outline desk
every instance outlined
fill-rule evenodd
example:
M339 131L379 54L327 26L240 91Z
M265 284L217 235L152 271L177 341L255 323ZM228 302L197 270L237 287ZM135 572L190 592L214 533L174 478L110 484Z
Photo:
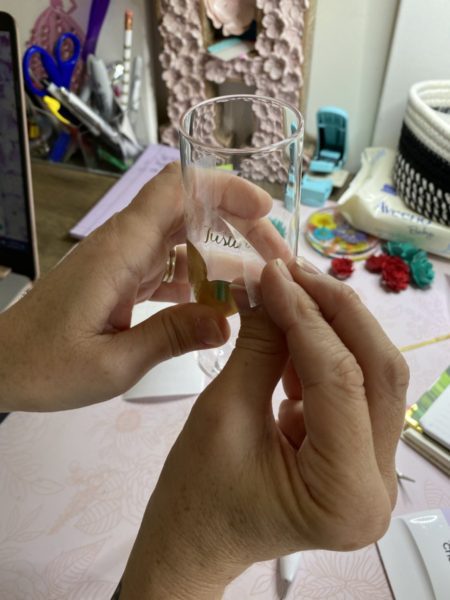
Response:
M0 524L0 598L40 600L104 600L110 597L121 575L140 523L148 498L154 487L168 451L179 433L195 399L191 397L169 400L158 398L139 404L126 402L118 398L102 404L68 412L49 414L16 413L8 417L0 429L0 502L2 509ZM450 265L448 261L433 259L437 274L433 290L423 292L412 288L398 295L381 290L377 276L369 273L359 263L350 281L399 347L450 332L450 319L448 306ZM325 599L334 600L389 600L391 595L374 545L356 552L342 553L319 551L304 553L298 573L287 600ZM415 483L405 482L400 491L395 513L400 514L431 508L450 506L450 491L447 477L400 441L397 457L398 470L417 479ZM412 403L449 364L450 340L405 353L412 373L407 402ZM228 587L223 600L276 600L275 560L254 565ZM325 270L330 264L303 243L305 257ZM56 184L52 196L58 210L60 193ZM73 221L65 217L63 238ZM283 393L277 388L274 401L276 407ZM85 184L84 177L78 180L77 194ZM302 222L306 220L311 209L303 209ZM52 172L51 179L56 182L60 175ZM65 175L60 180L67 187Z
M69 251L76 241L68 235L69 230L80 220L117 180L113 175L89 173L83 170L63 166L35 160L32 164L32 171L39 256L42 275L46 273Z

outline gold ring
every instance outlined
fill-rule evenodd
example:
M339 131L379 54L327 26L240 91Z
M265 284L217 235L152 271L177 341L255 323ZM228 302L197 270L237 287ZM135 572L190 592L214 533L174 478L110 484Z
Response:
M170 283L174 280L176 261L176 248L172 248L169 253L169 257L168 257L166 265L166 269L162 281L164 283Z

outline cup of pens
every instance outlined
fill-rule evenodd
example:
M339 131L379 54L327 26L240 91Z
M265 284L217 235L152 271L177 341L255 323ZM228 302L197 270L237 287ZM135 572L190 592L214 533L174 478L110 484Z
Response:
M197 301L214 307L231 319L232 339L223 348L199 351L199 365L211 377L219 373L231 354L239 325L236 290L241 299L245 295L245 304L252 308L261 303L259 284L261 272L267 262L276 258L286 260L297 255L302 151L303 145L303 117L296 108L280 100L247 94L211 98L188 110L182 118L180 129L180 149L184 188L187 241L188 269L193 298Z

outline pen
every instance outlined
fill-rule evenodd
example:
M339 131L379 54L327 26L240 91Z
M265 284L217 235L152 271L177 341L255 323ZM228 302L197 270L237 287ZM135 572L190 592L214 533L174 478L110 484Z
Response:
M141 96L142 76L143 61L140 56L136 56L133 61L133 66L132 81L130 99L130 109L133 113L137 113L139 110Z
M125 12L124 44L123 51L123 63L124 69L122 87L120 99L120 104L124 112L127 111L129 102L130 84L131 56L133 29L133 13L130 9Z
M300 560L300 552L296 552L291 554L283 556L278 559L279 563L279 568L280 578L283 585L282 600L286 598L289 588L295 577L298 567Z
M121 149L121 138L119 133L115 130L101 117L73 93L63 87L57 87L54 83L50 82L47 86L48 92L55 98L90 130L91 133L96 136L101 136L116 149Z
M113 114L114 99L112 89L105 64L102 59L97 58L92 54L88 56L87 63L88 72L90 76L92 87L92 92L94 96L97 107L100 113L106 121L111 121Z

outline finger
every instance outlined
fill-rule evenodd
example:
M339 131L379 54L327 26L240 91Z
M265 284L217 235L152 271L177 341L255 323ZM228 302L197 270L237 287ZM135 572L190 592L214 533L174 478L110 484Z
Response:
M164 283L160 285L158 289L154 292L151 290L149 294L142 293L141 300L149 299L162 302L185 303L192 301L192 293L191 286L187 283L178 283L175 282L171 283Z
M243 236L266 262L280 257L286 263L293 257L291 249L285 239L281 236L276 228L268 218L262 218L255 220L247 220L231 215L224 215L223 217L226 223L229 224Z
M268 317L262 306L257 308L241 310L241 326L235 348L229 360L222 371L216 378L212 385L220 386L221 392L218 396L218 401L222 398L226 399L226 411L234 411L234 415L239 414L239 421L242 425L243 430L252 431L259 435L264 435L268 423L274 424L272 408L271 404L273 391L279 380L283 371L287 357L285 340L280 331ZM242 294L242 305L234 290L233 295L241 307L247 303L246 294Z
M284 390L287 395L287 399L280 404L278 416L279 428L292 444L295 449L299 449L304 440L306 433L303 411L302 394L302 386L294 367L292 359L289 359L282 377L283 386Z
M224 344L229 336L229 326L225 318L209 307L191 303L172 307L162 310L145 321L127 331L123 331L110 336L108 340L108 359L111 363L114 376L121 380L126 389L137 381L150 369L164 360L195 350L216 347Z
M117 213L79 244L74 254L78 259L93 265L86 277L96 280L105 279L105 263L108 263L108 280L114 280L116 291L120 294L128 293L132 286L137 286L146 281L157 280L164 272L170 249L177 244L185 241L183 202L180 169L178 163L172 163L163 169L160 173L144 186L128 207ZM106 258L103 262L98 260L99 252Z
M326 275L317 275L311 272L311 267L303 261L291 266L291 272L294 278L315 301L324 317L345 345L355 357L363 372L365 389L368 400L376 455L381 472L393 479L396 488L394 468L395 450L404 421L405 400L408 381L408 369L405 361L399 350L395 347L386 335L378 322L350 287Z
M368 469L374 460L374 453L368 408L365 396L362 373L355 359L323 317L316 303L293 279L286 267L281 261L274 261L267 266L262 274L261 287L264 304L270 317L286 335L290 356L303 387L303 407L310 445L324 458L339 468L344 465L347 470L359 460L364 459ZM360 451L355 457L355 448Z
M282 377L283 388L288 398L289 399L298 401L302 399L302 388L301 383L297 374L295 368L291 359L289 359Z
M158 275L156 279L162 281L155 291L155 285L154 281L148 282L144 282L140 285L136 299L136 303L149 299L161 301L169 301L183 303L188 302L190 298L190 287L188 281L188 274L186 246L183 244L175 247L175 270L173 276L173 280L169 283L163 283L164 275L168 267L169 255L167 257L164 267Z
M217 169L206 169L191 166L185 181L192 184L192 189L187 189L189 201L194 206L199 208L218 209L226 213L248 221L264 217L270 212L273 202L271 196L259 186L233 174Z
M218 232L227 233L224 229L224 221L233 236L235 230L252 245L266 261L279 256L287 261L292 255L288 246L271 222L266 218L272 207L273 201L270 195L257 185L233 174L214 169L205 169L191 166L187 176L187 185L192 184L192 189L187 189L186 213L191 230L201 230L206 224Z
M306 429L304 421L303 407L303 403L297 400L285 399L280 405L278 415L278 426L282 432L289 441L296 451L298 450L304 441L306 434Z
M171 163L147 184L141 190L131 204L122 211L118 213L96 232L96 236L106 238L114 247L111 253L111 262L119 254L121 262L126 264L129 269L137 273L140 279L157 277L164 268L167 255L172 247L185 241L186 235L184 220L183 190L179 163ZM204 187L198 183L203 198L196 198L186 206L187 211L192 210L199 212L212 205L251 223L269 212L272 205L272 199L269 194L256 185L229 173L214 171L212 177L203 173Z

